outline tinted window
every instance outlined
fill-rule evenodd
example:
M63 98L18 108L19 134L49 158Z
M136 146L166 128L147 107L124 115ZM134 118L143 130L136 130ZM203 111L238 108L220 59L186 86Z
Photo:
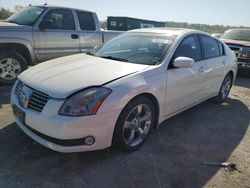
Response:
M50 10L46 15L44 18L44 19L48 19L52 20L53 23L52 24L48 29L52 29L69 30L75 30L75 25L73 15L71 10L56 9L54 10Z
M225 55L224 48L223 44L222 43L217 41L219 46L220 52L221 57L223 55Z
M198 35L193 35L186 37L181 43L177 49L175 53L174 58L181 57L188 57L194 59L196 61L200 61L201 59L201 50L198 37L196 36Z
M83 12L77 11L77 14L81 30L96 30L95 22L93 16L93 14L88 12Z
M207 60L207 58L211 58L215 57L220 56L220 52L219 47L217 42L218 41L214 39L207 36L202 35L201 38L203 44L204 50L204 56Z

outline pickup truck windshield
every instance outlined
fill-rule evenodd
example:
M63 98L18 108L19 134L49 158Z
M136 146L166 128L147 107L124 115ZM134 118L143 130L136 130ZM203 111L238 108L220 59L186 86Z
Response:
M140 64L155 65L161 63L166 52L174 41L176 37L175 35L169 36L161 34L143 33L126 33L115 37L107 42L102 46L98 48L91 53L92 55L104 58L133 63Z
M237 40L246 41L250 41L250 30L228 30L230 31L226 31L221 37L222 39Z
M26 7L21 10L10 17L6 20L4 21L8 22L15 23L19 25L33 25L33 24L36 20L41 14L44 10L45 8L40 7L36 7L28 6L30 7Z

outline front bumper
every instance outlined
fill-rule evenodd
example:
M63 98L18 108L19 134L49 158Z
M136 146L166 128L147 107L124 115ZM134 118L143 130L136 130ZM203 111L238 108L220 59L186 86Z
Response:
M23 123L15 116L15 120L18 125L23 131L25 133L34 140L44 146L53 150L61 152L75 152L97 150L103 149L111 146L114 127L115 127L116 121L119 115L120 111L116 111L105 113L98 114L90 116L73 117L58 115L58 111L60 107L64 101L53 100L49 100L41 113L29 109L25 109L20 106L15 94L12 90L11 99L11 104L16 106L25 113L25 124ZM95 139L95 143L92 145L80 145L78 141L88 136L93 136Z

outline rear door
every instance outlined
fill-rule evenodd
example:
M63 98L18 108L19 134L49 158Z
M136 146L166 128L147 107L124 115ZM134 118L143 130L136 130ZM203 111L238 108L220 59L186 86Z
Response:
M166 117L181 110L197 102L206 97L204 92L206 79L206 61L202 60L202 53L200 41L197 35L190 35L185 37L178 47L169 65L167 72L167 89L166 100ZM195 60L195 64L189 68L177 68L173 66L173 62L175 58L180 57L180 56L185 57L189 57Z
M80 51L82 52L86 52L92 49L102 43L102 33L99 27L100 26L95 23L99 23L99 21L95 13L84 11L75 10L79 25L79 29L80 47Z
M207 72L206 91L207 95L209 96L217 94L219 90L225 74L224 74L226 62L226 58L223 44L219 41L209 36L205 35L200 35L200 37L202 44L204 52L204 58L206 62L207 67L206 74Z
M54 58L68 55L81 52L80 51L79 36L76 30L76 26L72 10L66 9L57 8L55 9L50 9L45 15L38 25L36 25L34 33L34 40L38 61L43 61ZM42 21L47 19L52 21L52 25L44 29L40 29L39 26L42 22Z

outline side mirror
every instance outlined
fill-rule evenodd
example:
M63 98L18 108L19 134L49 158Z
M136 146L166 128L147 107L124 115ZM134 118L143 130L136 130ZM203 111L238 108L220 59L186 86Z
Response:
M195 62L194 59L186 57L179 57L174 60L173 64L175 67L184 68L192 67L193 66Z
M44 20L40 23L39 28L42 29L42 30L51 28L53 24L53 21L50 19L46 19Z

